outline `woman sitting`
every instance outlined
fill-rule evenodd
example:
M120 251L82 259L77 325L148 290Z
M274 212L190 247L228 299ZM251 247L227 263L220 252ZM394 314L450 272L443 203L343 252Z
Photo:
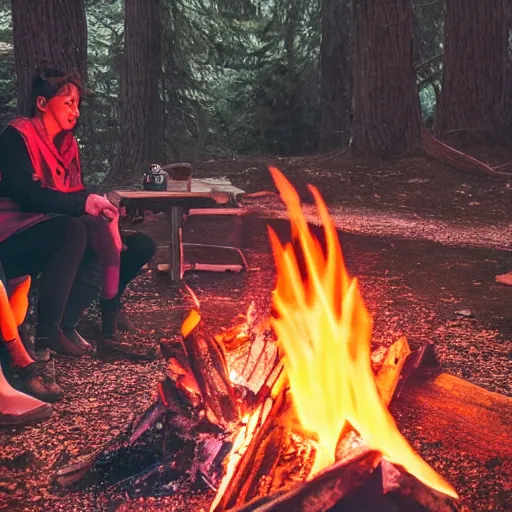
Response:
M68 149L76 146L75 138L64 137L54 145L55 135L73 127L78 117L78 104L71 104L69 98L61 95L57 104L38 95L35 100L38 106L32 118L16 118L0 135L0 257L8 279L22 275L41 276L39 281L38 308L36 334L36 349L48 347L54 351L76 356L85 353L86 347L71 340L62 333L60 326L71 289L87 243L87 230L85 224L78 217L86 213L95 217L102 215L117 216L117 210L104 198L80 189L80 175L75 170L78 163L75 151ZM67 187L71 192L63 193L58 187ZM59 186L51 186L53 177Z
M57 327L59 334L55 341L55 334L38 336L37 343L68 355L81 355L90 350L90 346L74 329L82 313L103 290L103 297L101 301L103 338L97 343L100 349L115 350L121 296L127 284L135 277L142 266L152 257L155 247L150 238L140 233L121 238L118 229L118 209L104 197L93 193L84 187L77 143L72 131L77 123L82 90L81 81L76 73L67 74L44 63L35 73L33 84L33 111L31 117L14 119L0 135L0 169L2 177L0 190L19 210L47 218L48 214L65 214L67 219L79 222L86 235L86 249L80 256L79 265L67 293L66 307ZM43 298L39 295L39 304ZM2 253L0 242L0 258Z

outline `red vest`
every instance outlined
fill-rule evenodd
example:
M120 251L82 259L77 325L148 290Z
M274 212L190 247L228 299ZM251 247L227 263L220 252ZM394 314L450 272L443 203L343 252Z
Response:
M55 145L49 138L42 122L36 118L27 118L21 117L14 120L9 124L21 134L26 144L34 170L34 180L40 181L42 186L48 188L62 192L76 192L84 189L77 141L71 132L66 132L62 135L57 137Z

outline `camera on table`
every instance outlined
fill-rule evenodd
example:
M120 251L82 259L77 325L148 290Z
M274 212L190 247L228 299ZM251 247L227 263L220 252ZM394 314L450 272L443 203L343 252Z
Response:
M168 173L163 170L159 164L153 164L150 166L150 170L143 175L143 181L142 185L144 190L153 191L167 191L167 186L169 178Z
M183 162L179 163L175 163L162 166L158 164L151 164L149 172L145 173L143 177L143 189L150 191L191 192L191 176L192 166L190 163Z

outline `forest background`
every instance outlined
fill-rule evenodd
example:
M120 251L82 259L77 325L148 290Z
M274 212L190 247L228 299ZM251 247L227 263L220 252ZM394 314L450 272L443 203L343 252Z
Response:
M455 166L493 172L488 166L450 150L446 143L461 149L474 145L508 145L511 108L509 0L249 0L0 0L0 124L5 125L11 117L26 112L33 67L44 57L68 70L78 69L86 81L90 94L84 97L78 133L85 172L88 182L135 183L151 163L236 158L247 155L300 155L349 150L378 157L397 156L419 148Z

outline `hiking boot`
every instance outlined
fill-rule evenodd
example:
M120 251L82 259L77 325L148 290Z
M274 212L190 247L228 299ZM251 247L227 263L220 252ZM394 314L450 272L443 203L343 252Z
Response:
M46 348L45 348L35 352L35 361L38 362L49 362L51 359L51 354L50 349Z
M64 391L57 383L55 379L55 374L53 362L44 365L38 364L33 364L26 368L21 369L18 373L23 382L26 393L48 403L54 403L63 399L64 395Z
M63 334L74 346L80 350L84 350L86 354L87 353L93 353L94 349L92 345L87 341L74 329L63 329Z

